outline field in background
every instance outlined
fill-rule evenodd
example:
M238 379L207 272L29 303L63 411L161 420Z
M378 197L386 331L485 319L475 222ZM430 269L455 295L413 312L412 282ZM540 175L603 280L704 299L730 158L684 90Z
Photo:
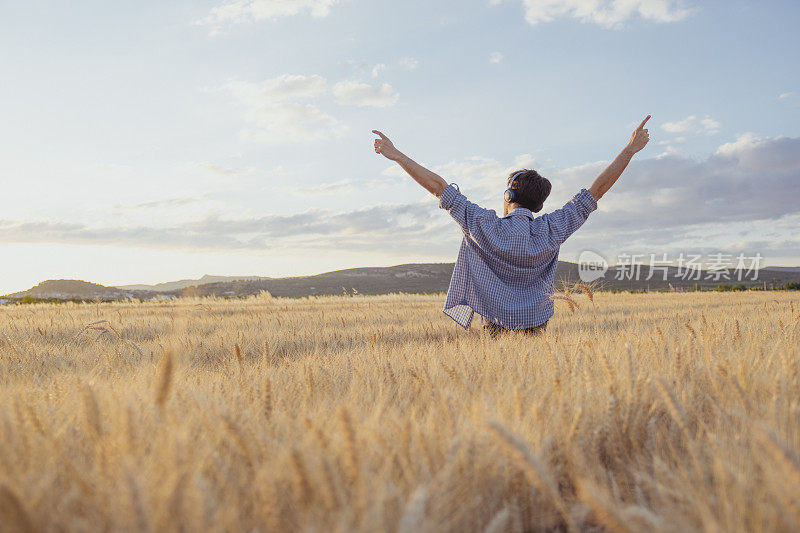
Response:
M510 337L494 340L476 331L464 332L441 313L442 296L329 297L297 300L254 298L244 301L189 299L165 303L68 304L2 307L0 318L0 530L351 531L534 531L538 530L687 531L800 531L800 294L780 292L668 294L599 294L574 296L580 307L572 313L562 300L544 338Z

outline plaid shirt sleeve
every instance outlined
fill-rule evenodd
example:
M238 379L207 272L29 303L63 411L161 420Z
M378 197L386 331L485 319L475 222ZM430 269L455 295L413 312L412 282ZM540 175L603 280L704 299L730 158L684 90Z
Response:
M547 221L549 228L549 235L553 245L559 246L585 222L591 212L597 209L597 201L587 189L583 189L561 208L549 213L545 214L540 217Z
M440 198L440 208L446 210L461 227L464 233L479 245L491 240L492 229L500 222L494 210L485 209L470 201L462 194L456 184L449 184L444 190Z

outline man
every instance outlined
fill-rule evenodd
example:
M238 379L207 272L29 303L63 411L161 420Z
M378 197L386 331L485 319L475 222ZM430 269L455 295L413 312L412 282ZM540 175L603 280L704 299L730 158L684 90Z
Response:
M597 201L611 188L636 153L644 148L650 139L645 124L650 118L649 114L632 134L627 145L611 164L596 178L588 190L583 189L561 208L537 217L532 213L540 211L551 190L551 183L535 171L526 169L514 172L509 177L504 197L504 217L498 217L494 210L487 210L467 200L455 184L448 184L443 178L415 162L399 151L383 133L372 130L379 138L374 141L374 151L397 163L423 187L440 199L440 207L448 211L460 226L464 234L443 311L465 329L469 328L474 313L478 313L492 335L509 330L520 330L535 334L543 332L554 313L554 303L550 297L554 292L554 280L560 245L585 222L589 214L597 208Z

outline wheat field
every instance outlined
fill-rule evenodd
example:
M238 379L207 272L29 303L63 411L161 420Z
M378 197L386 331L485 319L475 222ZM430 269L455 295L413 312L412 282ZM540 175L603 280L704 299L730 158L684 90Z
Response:
M574 312L560 300L545 336L534 338L514 335L493 339L475 328L465 333L441 313L442 297L405 295L274 299L266 295L245 300L188 299L162 303L112 303L0 307L0 530L5 531L645 531L799 531L800 521L800 294L785 292L724 293L575 295Z

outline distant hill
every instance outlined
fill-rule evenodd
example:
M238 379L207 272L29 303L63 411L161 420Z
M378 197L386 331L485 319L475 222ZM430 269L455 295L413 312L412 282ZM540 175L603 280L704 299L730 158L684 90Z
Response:
M221 283L234 281L247 280L251 281L260 280L268 280L273 278L254 276L223 276L205 275L198 279L187 279L169 282L165 282L152 285L146 285L142 284L117 286L116 288L124 290L153 291L160 292L164 292L180 290L192 286L197 286L212 283Z
M389 267L371 267L340 270L311 276L280 278L264 278L205 284L171 292L177 296L190 295L243 296L256 294L266 290L275 296L333 295L346 293L353 294L353 289L360 294L383 294L395 292L420 293L442 292L447 290L454 265L453 263L408 264Z
M30 289L5 296L5 300L17 301L27 296L42 300L116 300L135 298L147 300L191 296L244 297L266 291L277 297L300 297L316 295L409 293L432 293L445 292L448 288L454 267L454 263L423 263L398 265L391 267L372 267L341 270L310 276L275 278L252 276L204 276L197 280L183 280L151 285L131 285L120 287L110 287L78 280L48 280ZM715 288L719 283L737 284L741 283L748 287L780 288L788 282L800 282L800 267L773 267L760 270L757 281L743 281L709 278L708 272L702 272L699 280L681 278L675 267L668 268L666 281L661 271L650 272L649 267L640 265L638 279L631 279L618 267L613 267L594 285L600 290L689 290L695 283L705 289ZM555 277L556 283L580 281L578 264L559 261Z
M177 297L185 295L234 297L257 294L265 290L276 296L292 297L313 295L354 294L383 294L392 292L423 293L445 292L448 288L455 263L425 263L421 264L407 264L390 267L358 268L334 271L313 276L282 278L266 278L206 284L170 292ZM748 287L762 287L765 281L768 287L782 287L788 281L800 282L800 272L762 270L757 281L742 281L710 278L706 272L701 272L701 280L685 279L679 275L676 267L667 268L666 280L661 270L654 271L651 277L649 266L641 265L638 279L627 279L626 272L614 266L595 285L601 290L689 290L695 283L704 289L714 288L721 283L735 284L741 283ZM578 264L559 261L555 277L556 283L580 281Z
M800 267L795 267L773 266L769 266L771 267L766 267L760 270L765 271L783 272L784 273L789 272L796 273L800 273Z
M47 280L28 290L6 295L11 299L20 299L28 296L33 298L46 300L50 299L59 300L115 300L143 296L142 291L123 290L113 287L107 287L102 285L79 280Z

